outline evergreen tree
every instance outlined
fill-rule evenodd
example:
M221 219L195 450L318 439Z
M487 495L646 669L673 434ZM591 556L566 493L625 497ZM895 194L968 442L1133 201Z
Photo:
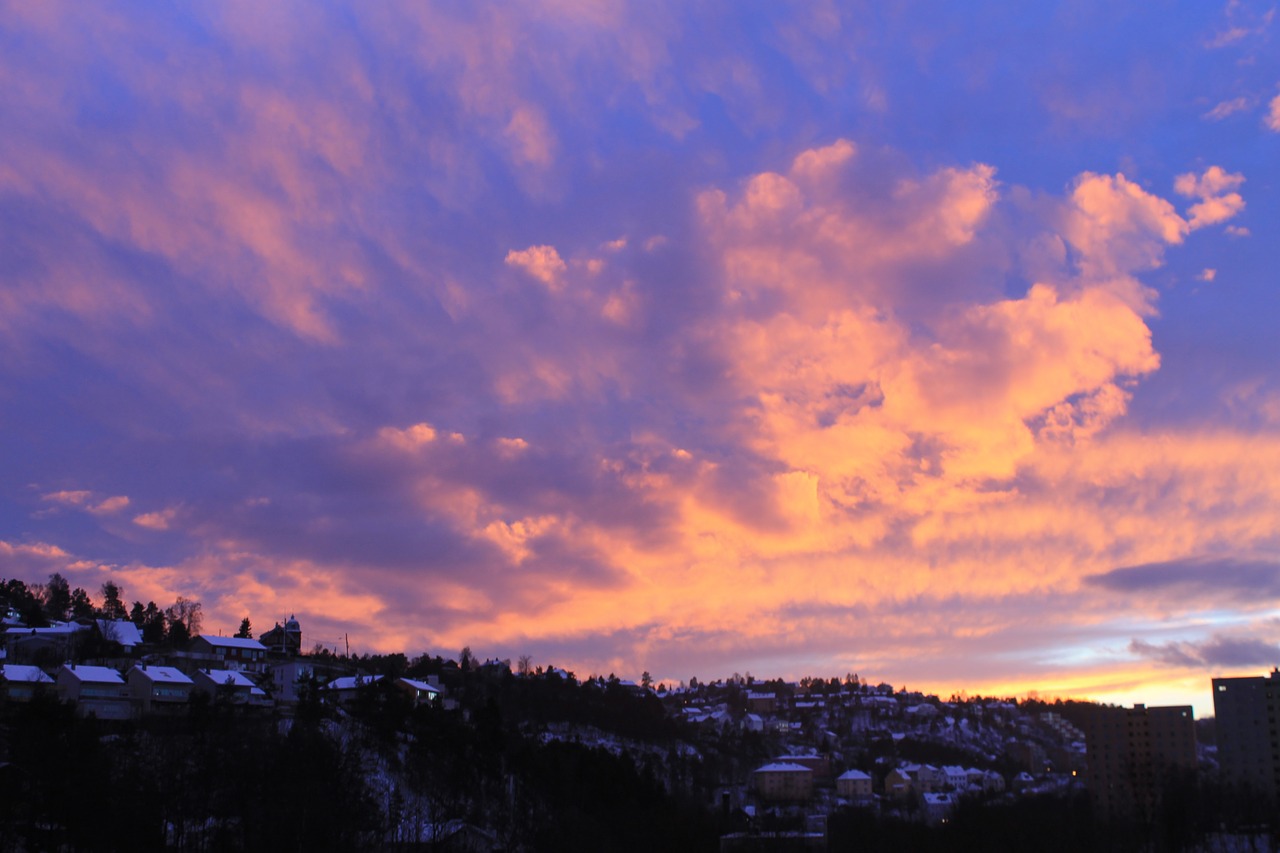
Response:
M91 619L95 617L96 610L91 599L88 594L83 588L76 587L71 594L69 613L71 619Z
M50 577L48 582L44 587L43 603L45 616L50 620L66 620L71 607L71 589L67 580L59 573L54 572Z
M121 597L121 590L113 581L107 581L102 585L101 590L103 600L100 612L102 618L110 620L122 620L128 617L126 609Z
M165 639L165 620L164 615L158 608L154 601L150 601L142 613L141 628L143 642L154 644L162 644Z
M234 636L237 638L252 639L252 632L250 620L248 616L243 618L238 630Z

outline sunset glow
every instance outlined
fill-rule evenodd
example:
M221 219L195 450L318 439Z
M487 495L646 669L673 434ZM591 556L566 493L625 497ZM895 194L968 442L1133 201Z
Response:
M1274 257L1280 238L1280 26L1267 3L998 5L650 3L227 3L142 7L0 1L0 576L43 582L55 570L92 593L113 579L130 601L202 600L207 631L231 633L247 614L259 631L296 612L308 646L495 657L657 680L858 674L921 690L1189 703L1208 713L1210 676L1260 673L1280 664L1280 304Z

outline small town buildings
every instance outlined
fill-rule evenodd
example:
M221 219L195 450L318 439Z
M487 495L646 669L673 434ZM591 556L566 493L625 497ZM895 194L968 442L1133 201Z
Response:
M118 671L107 667L67 664L58 669L56 680L57 695L62 701L73 703L79 716L95 716L100 719L122 720L133 717L133 709L127 684Z
M922 793L936 790L944 786L945 778L937 768L927 764L908 763L893 769L886 775L884 790L886 795L903 799L912 792Z
M263 633L258 638L260 643L274 654L286 656L296 656L301 653L302 639L302 632L298 621L293 614L282 624L276 623L274 627Z
M6 661L19 664L30 664L48 668L56 666L64 662L77 659L79 650L90 635L88 626L75 623L58 623L47 627L39 628L13 627L4 634Z
M383 675L357 675L341 677L330 681L325 687L326 697L340 705L346 705L354 702L363 689L382 680Z
M216 701L221 701L233 705L247 707L267 707L271 704L268 696L245 672L238 670L215 670L198 670L193 677L194 690L210 696Z
M295 657L273 662L268 665L273 695L277 704L289 707L296 705L303 697L307 690L319 691L323 685L339 673L350 671L350 667L342 663L312 658Z
M175 667L134 665L125 676L132 699L142 714L161 713L173 713L187 706L194 681Z
M812 770L799 764L775 762L762 766L753 772L752 780L756 791L762 799L775 802L802 802L809 799L813 790L814 775Z
M840 775L836 780L837 796L850 800L865 800L872 797L872 777L866 772L856 769L851 769Z
M947 821L954 812L958 802L957 797L953 793L932 792L922 794L922 810L925 823L935 825Z
M439 704L443 692L438 685L402 677L395 680L395 687L409 696L414 707L425 705Z
M6 664L3 667L3 682L0 686L7 701L20 702L30 701L40 692L53 690L54 679L37 667L32 665Z
M829 783L831 775L830 763L828 757L824 755L808 754L802 755L791 754L775 757L775 763L788 764L796 764L812 770L816 781L824 779Z
M118 644L126 655L133 655L138 647L143 643L142 637L137 625L128 620L115 620L97 619L94 624L99 635L104 642Z
M212 668L240 671L260 672L265 669L267 650L265 646L256 639L200 635L192 640L190 647L191 654L198 659L202 658L217 665Z
M748 692L746 703L748 711L757 714L770 714L775 712L778 707L778 702L776 694L771 692Z

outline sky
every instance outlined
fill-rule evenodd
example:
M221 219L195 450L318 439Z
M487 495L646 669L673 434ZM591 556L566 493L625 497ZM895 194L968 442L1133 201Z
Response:
M94 594L110 579L132 600L200 599L206 631L232 633L246 615L259 631L296 612L308 646L516 659L588 673L667 680L848 674L931 692L1192 704L1210 714L1210 676L1263 674L1280 662L1280 373L1276 249L1280 244L1280 29L1273 2L705 2L39 3L0 1L0 576L42 581L55 571Z

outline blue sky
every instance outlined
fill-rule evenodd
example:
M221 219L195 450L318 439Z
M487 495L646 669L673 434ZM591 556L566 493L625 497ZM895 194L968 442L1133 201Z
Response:
M1255 673L1280 663L1277 611L1280 388L1274 351L1280 62L1271 3L872 4L600 3L5 5L0 20L0 492L0 575L40 580L56 570L93 592L111 578L133 599L200 598L210 630L234 631L245 614L262 628L296 610L312 643L350 635L356 649L489 655L674 681L730 675L862 675L921 688L1207 704L1210 675Z

